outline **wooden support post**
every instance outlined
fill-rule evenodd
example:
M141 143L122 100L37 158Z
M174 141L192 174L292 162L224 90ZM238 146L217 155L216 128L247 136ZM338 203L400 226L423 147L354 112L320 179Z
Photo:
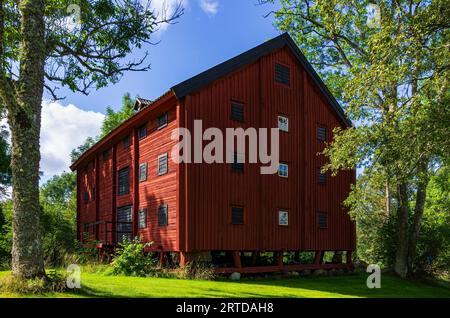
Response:
M259 264L260 252L258 251L253 251L252 254L251 265L253 266L257 264L258 262Z
M300 259L300 251L295 251L294 257L294 261L299 263L301 262Z
M159 259L160 257L160 266L163 267L166 265L165 252L162 251L164 250L160 250Z
M188 253L186 252L180 252L179 262L180 266L180 268L184 268L187 264L189 261L188 257Z
M280 251L278 252L276 252L277 264L277 266L283 267L284 261L283 263L284 252Z
M352 263L352 251L346 251L346 263L347 265L351 265Z
M237 268L242 268L240 252L238 251L233 251L232 253L234 262L234 266Z
M315 254L314 264L321 264L323 263L324 251L316 251Z

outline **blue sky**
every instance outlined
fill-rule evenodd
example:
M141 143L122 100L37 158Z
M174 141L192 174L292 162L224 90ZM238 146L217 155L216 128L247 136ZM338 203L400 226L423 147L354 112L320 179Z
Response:
M51 102L48 95L44 96L42 115L41 142L41 162L40 169L44 172L41 184L54 175L69 170L71 150L83 143L87 136L98 136L106 107L111 106L116 110L120 108L123 94L129 92L133 98L138 95L150 99L158 97L174 85L280 34L273 25L274 16L263 17L275 7L271 5L257 6L257 0L183 0L185 5L185 13L176 24L167 26L155 34L154 41L161 41L155 46L150 44L142 49L150 51L149 60L152 68L146 72L126 72L120 82L97 91L93 90L87 96L62 88L57 92L67 98L57 102ZM156 10L165 2L168 5L176 3L180 0L151 0ZM129 58L140 57L143 52L135 51Z
M149 45L145 47L149 52L149 60L152 68L146 72L134 72L126 73L119 83L97 91L93 90L86 96L63 89L59 92L67 98L61 102L65 104L71 103L82 109L103 112L108 104L116 109L120 106L122 95L126 92L130 92L132 96L138 95L142 97L152 99L157 97L174 85L269 39L279 34L273 25L273 15L267 18L263 17L275 7L271 5L257 6L257 0L188 0L185 4L185 13L179 20L177 24L168 26L165 30L159 31L154 39L161 42L155 46ZM132 55L141 56L142 52L134 52Z

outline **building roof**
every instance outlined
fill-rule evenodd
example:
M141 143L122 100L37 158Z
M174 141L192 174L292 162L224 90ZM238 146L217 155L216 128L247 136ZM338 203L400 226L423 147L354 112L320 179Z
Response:
M348 126L352 126L351 121L346 117L344 112L340 105L303 54L288 33L284 33L235 57L228 60L172 87L171 89L179 100L203 87L248 64L256 61L260 58L273 52L285 46L289 48L298 61L311 77L340 119Z
M289 48L298 61L310 76L321 92L325 96L331 107L342 121L348 126L352 126L351 122L345 115L344 111L319 76L287 32L280 35L239 55L213 67L174 86L160 97L153 101L146 99L138 98L135 103L135 108L138 112L133 116L111 132L88 150L75 162L71 165L71 169L75 170L80 163L91 154L120 132L121 129L136 120L142 115L141 110L154 107L148 107L155 104L172 93L173 93L179 101L188 95L246 65L256 61L260 58L269 54L285 46Z
M136 111L138 111L148 106L153 103L153 101L146 99L138 97L135 102L134 109Z

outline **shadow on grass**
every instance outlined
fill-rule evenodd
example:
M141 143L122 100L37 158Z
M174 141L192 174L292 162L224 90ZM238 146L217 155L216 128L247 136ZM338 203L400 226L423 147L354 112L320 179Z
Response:
M431 297L439 297L450 298L450 288L437 286L419 281L409 280L404 280L389 274L381 274L381 288L377 289L368 288L366 282L368 275L360 274L348 274L340 276L332 276L316 277L312 276L306 277L297 277L278 279L265 279L243 280L246 284L255 285L259 285L300 289L325 293L338 294L342 296L391 298Z

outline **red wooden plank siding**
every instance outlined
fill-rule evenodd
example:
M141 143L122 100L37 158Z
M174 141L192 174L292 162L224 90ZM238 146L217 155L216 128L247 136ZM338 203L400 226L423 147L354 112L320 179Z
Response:
M139 182L139 209L147 208L147 228L143 229L138 232L145 240L154 242L154 246L158 248L162 248L167 251L177 250L177 178L178 166L171 159L171 151L176 142L170 139L172 132L178 125L176 114L177 104L172 101L162 107L152 116L148 122L147 127L148 132L147 137L140 141L139 148L139 164L148 163L148 170L147 181ZM168 226L158 226L158 208L160 204L168 204ZM168 154L168 173L158 177L158 156L166 153ZM168 125L160 130L157 129L157 117L168 111Z
M188 216L187 251L210 250L283 250L352 249L351 230L353 226L341 205L349 190L349 172L344 172L334 178L328 178L327 185L319 186L316 179L317 169L325 163L324 158L316 155L324 147L316 140L316 123L328 126L328 133L341 123L327 105L309 78L289 50L285 48L267 56L221 79L193 94L186 100L187 124L192 132L194 119L202 119L204 130L210 127L218 127L224 131L228 127L277 127L277 115L283 114L289 117L289 133L280 132L280 160L289 164L289 178L281 178L277 175L260 175L258 164L245 164L244 173L232 172L228 164L193 164L187 166L188 183L187 196L190 200L187 204ZM280 63L291 68L291 87L282 86L274 81L274 63ZM230 107L232 99L244 104L245 122L239 123L230 119ZM243 225L231 225L231 205L245 206L245 221ZM328 229L319 231L315 215L319 211L328 212ZM278 212L281 208L289 211L289 226L278 226Z
M326 162L326 158L316 154L323 150L324 144L317 140L317 125L325 126L330 139L333 127L345 126L311 78L287 46L260 58L184 97L178 102L174 93L167 93L159 100L143 109L87 155L77 165L78 231L82 233L84 224L102 220L115 222L117 207L133 205L134 234L154 243L153 247L167 251L181 251L240 250L245 251L264 250L273 251L296 250L355 250L355 226L342 205L355 179L355 171L345 171L334 177L328 175L326 185L318 185L317 170ZM203 131L210 127L217 127L225 134L226 128L268 128L277 127L277 115L286 115L289 120L289 132L280 132L280 161L289 164L289 178L260 174L260 164L245 164L243 173L232 171L230 164L175 164L171 159L171 151L177 140L171 140L172 131L179 127L187 127L193 135L194 120L202 119ZM117 196L117 171L127 167L131 170L129 194ZM290 87L275 82L275 63L290 67ZM244 103L244 123L230 120L231 101ZM244 206L244 225L233 225L231 221L231 206ZM168 226L158 226L158 206L168 204ZM158 177L158 156L168 153L168 173ZM328 229L318 229L317 216L318 211L328 214ZM289 214L289 226L278 226L278 210L287 210ZM147 208L146 228L138 229L138 210ZM148 163L147 180L139 183L139 166L143 163ZM168 125L160 130L157 126L157 117L168 112ZM137 130L142 124L147 126L147 136L139 141ZM131 146L124 148L122 139L130 134ZM105 227L100 227L98 237L103 240ZM90 194L90 202L84 203L84 191ZM92 196L94 186L97 190L96 199ZM107 149L109 156L101 155Z

